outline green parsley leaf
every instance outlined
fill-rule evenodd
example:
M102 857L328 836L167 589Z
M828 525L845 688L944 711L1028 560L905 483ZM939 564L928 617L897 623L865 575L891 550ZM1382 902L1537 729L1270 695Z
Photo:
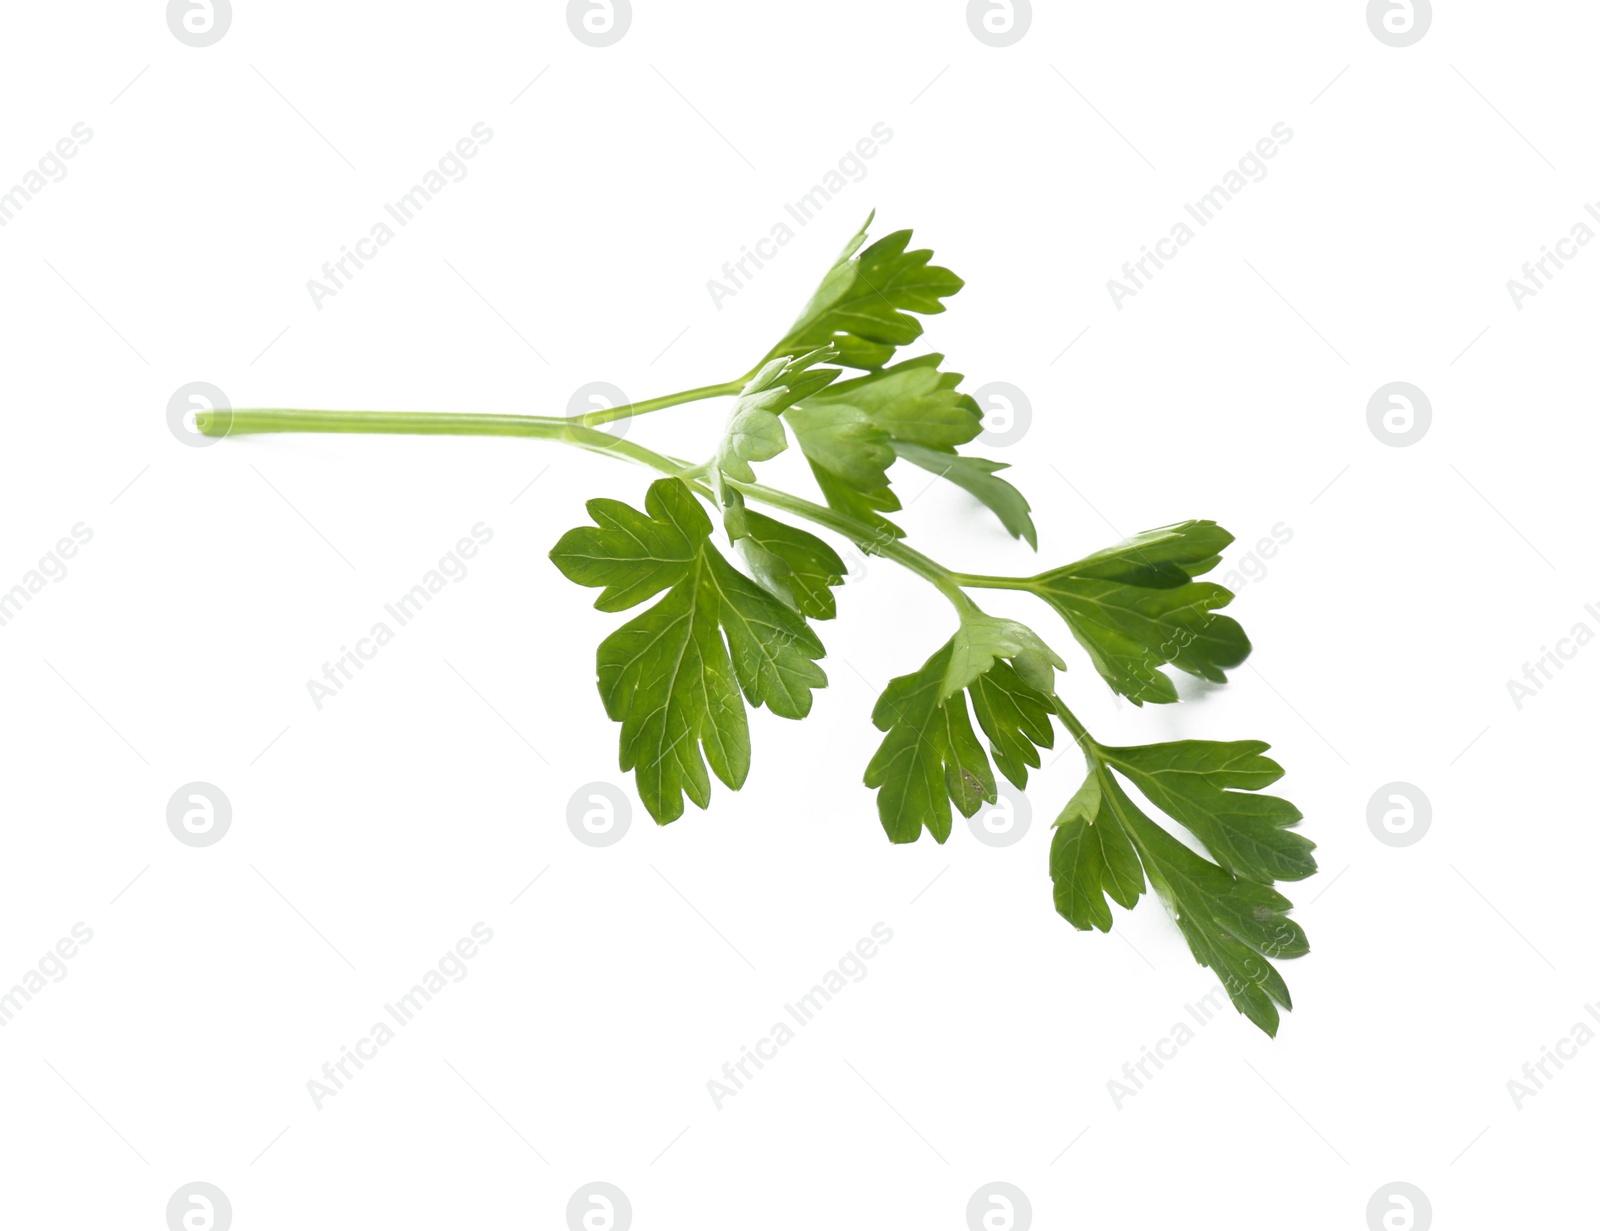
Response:
M1058 819L1050 857L1056 909L1078 929L1109 931L1113 922L1106 896L1130 909L1143 891L1145 875L1168 906L1197 961L1215 970L1238 1010L1271 1036L1280 1024L1276 1006L1292 1007L1287 985L1266 958L1291 958L1310 951L1303 929L1285 916L1293 905L1270 886L1274 879L1300 879L1316 871L1309 841L1285 831L1301 817L1291 803L1274 797L1242 794L1272 784L1283 774L1280 766L1260 754L1268 747L1260 742L1183 741L1121 749L1089 743L1090 774ZM1122 773L1153 803L1194 832L1223 866L1210 862L1177 840L1134 803L1112 770Z
M944 356L931 353L858 378L837 383L789 410L786 416L829 504L901 537L899 529L878 515L901 507L890 487L889 468L898 457L959 484L991 508L1014 536L1037 542L1026 499L1010 484L993 476L1006 464L960 456L955 447L972 441L982 430L981 410L970 396L959 391L962 374L940 371Z
M942 300L957 293L965 283L947 269L931 265L932 250L906 251L912 233L909 229L890 234L861 251L874 211L828 272L814 296L782 340L769 353L768 357L798 353L832 343L838 350L841 364L870 371L882 367L899 347L915 341L923 332L922 323L909 313L929 315L945 311Z
M847 403L823 402L792 407L785 415L828 505L859 519L889 538L904 537L904 531L880 515L901 508L886 473L896 456L890 436L857 407Z
M732 567L710 542L712 523L685 482L667 477L650 484L643 513L617 501L595 499L586 506L597 525L568 531L550 554L559 569L577 584L605 587L595 606L620 611L667 589L660 601L603 640L597 655L599 689L609 716L621 724L620 767L634 770L640 798L657 822L665 824L682 815L684 794L704 809L710 800L707 766L733 790L743 785L751 760L745 700L787 718L801 718L810 711L813 689L826 686L826 676L815 662L825 651L803 618ZM629 587L622 579L639 569L645 579Z
M1066 669L1063 660L1028 627L1016 621L988 616L980 612L971 612L963 617L957 633L951 640L952 653L943 689L946 696L967 687L991 669L999 659L1012 660L1020 676L1029 686L1047 697L1054 694L1054 669Z
M1146 533L1073 564L1033 577L1027 585L1062 616L1102 677L1114 690L1139 705L1177 701L1175 685L1159 668L1167 664L1216 683L1226 682L1223 669L1241 664L1252 648L1241 626L1230 617L1211 614L1231 601L1234 594L1219 584L1191 580L1215 567L1232 536L1211 521L1190 521Z
M1111 931L1113 921L1106 895L1128 910L1135 906L1145 887L1143 869L1131 840L1108 804L1099 774L1091 771L1058 818L1050 851L1050 866L1056 910L1079 930Z
M593 606L602 611L619 612L635 606L681 581L696 563L711 524L685 488L686 498L662 480L652 484L645 501L649 516L620 501L600 497L586 502L586 510L597 525L568 531L549 555L567 578L580 585L605 587Z
M990 751L995 766L1018 788L1026 788L1029 768L1038 768L1040 764L1039 749L1049 749L1054 745L1053 702L1050 696L1027 684L1016 667L1006 662L997 662L968 686L974 712L991 745Z
M1053 669L1063 665L1057 655L1023 624L972 613L964 617L958 632L915 673L891 680L873 712L874 724L887 733L866 771L866 786L878 788L878 816L893 842L912 842L926 829L942 844L952 827L951 804L967 817L998 796L991 765L970 724L967 693L1003 774L1019 786L1025 786L1028 768L1040 765L1037 748L1053 745Z
M1134 840L1151 883L1169 907L1196 960L1216 972L1236 1008L1270 1036L1276 1035L1280 1019L1276 1006L1292 1010L1292 1000L1284 980L1266 958L1293 958L1310 952L1306 937L1299 925L1285 916L1293 904L1267 885L1234 876L1185 847L1137 808L1108 773L1105 778L1106 792L1119 819Z
M839 369L814 366L837 357L832 348L824 347L796 356L781 356L768 361L744 387L732 411L716 456L717 469L746 483L756 480L750 462L774 458L788 446L780 414L797 402L822 390L839 376Z
M1099 747L1099 754L1122 773L1152 803L1196 835L1220 866L1237 876L1265 883L1302 880L1316 873L1315 844L1291 829L1302 819L1302 812L1286 799L1255 793L1279 780L1285 772L1277 762L1263 755L1269 745L1259 741L1226 742L1188 740L1133 747Z
M1037 551L1037 533L1031 517L1031 507L1020 491L1007 481L996 477L996 473L1010 465L990 460L944 452L904 442L895 442L893 447L899 457L952 482L966 490L994 512L1012 537L1023 539Z
M958 390L963 375L939 370L945 356L934 353L907 360L888 368L839 383L804 400L809 406L821 403L851 405L893 439L934 449L951 450L974 439L982 430L981 410L974 399Z
M873 723L887 734L866 769L865 785L878 789L879 818L893 843L914 842L927 828L941 844L948 839L952 826L951 803L965 816L972 816L984 802L995 802L997 790L987 757L972 730L964 693L943 696L953 643L946 643L916 673L892 679L873 711Z
M833 619L837 613L831 587L841 586L846 570L845 564L831 547L815 535L752 510L743 513L743 533L736 541L757 582L787 605L813 619Z

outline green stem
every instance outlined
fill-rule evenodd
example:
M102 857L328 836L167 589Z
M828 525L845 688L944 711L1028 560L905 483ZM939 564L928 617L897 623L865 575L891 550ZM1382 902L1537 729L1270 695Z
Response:
M1058 696L1054 698L1057 713L1066 728L1078 744L1091 770L1096 769L1099 765L1099 759L1095 754L1098 746L1083 724Z
M578 420L554 417L483 414L317 410L265 408L206 411L196 414L195 425L202 435L214 437L259 433L298 432L433 435L558 437Z
M852 540L864 551L896 562L933 584L955 607L958 613L964 616L977 613L977 607L962 591L955 574L930 558L882 531L839 511L757 483L746 483L729 479L728 486L757 501L791 513L828 528Z
M740 394L749 377L742 377L736 380L702 387L643 401L592 412L574 417L575 421L584 427L594 427L620 419L632 417L690 402L722 396L731 396Z
M578 418L481 414L312 410L270 408L198 412L194 422L202 435L217 437L252 434L314 432L357 434L446 435L533 438L551 440L601 453L621 456L676 477L691 467L645 447L583 425Z
M951 577L960 586L974 588L1029 591L1033 589L1033 578L1022 578L956 573L952 573Z
M623 457L689 483L700 495L714 502L714 495L699 477L704 468L666 456L644 446L596 430L582 422L589 416L562 417L416 412L341 411L268 408L201 412L194 419L199 432L209 437L284 432L488 436L500 436L550 440L604 454ZM728 480L729 485L749 498L804 518L851 539L865 552L890 559L929 581L965 616L977 610L950 572L937 562L866 523L841 512L759 484Z

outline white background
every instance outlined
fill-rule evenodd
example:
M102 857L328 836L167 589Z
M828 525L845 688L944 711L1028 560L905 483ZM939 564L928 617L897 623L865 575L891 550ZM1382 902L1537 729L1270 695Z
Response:
M0 633L6 783L0 985L17 980L80 920L95 937L0 1033L4 1204L15 1226L158 1228L176 1189L200 1179L228 1193L235 1227L563 1227L569 1195L597 1178L627 1192L637 1228L964 1227L969 1196L997 1178L1029 1194L1035 1226L1362 1227L1379 1187L1402 1179L1427 1193L1439 1228L1568 1225L1591 1163L1600 1048L1586 1048L1518 1111L1505 1084L1599 999L1591 946L1593 701L1600 649L1585 649L1519 711L1505 686L1600 600L1591 547L1594 295L1600 254L1586 251L1518 311L1505 286L1600 195L1591 121L1595 6L1450 3L1410 49L1380 43L1357 2L1043 6L1016 46L985 47L953 0L724 6L639 0L626 38L602 50L578 42L557 3L445 5L241 1L221 42L195 50L170 34L159 3L8 6L0 49L0 188L19 181L79 121L94 138L0 233L6 444L0 455L0 588L10 588L79 521L94 538ZM874 560L844 590L826 638L831 683L804 724L755 713L750 782L661 831L638 808L620 844L592 850L567 829L568 798L592 781L625 782L593 683L593 647L616 624L545 558L591 496L641 499L648 473L536 442L275 436L184 448L164 419L174 389L208 380L239 405L562 413L578 386L603 379L640 398L737 376L777 338L870 207L885 231L907 225L969 284L926 336L971 383L1012 382L1032 400L1032 432L998 457L1033 502L1046 565L1183 517L1214 517L1239 535L1225 572L1279 522L1294 536L1233 604L1258 648L1230 685L1168 709L1117 707L1054 616L1003 595L987 606L1031 619L1069 659L1068 699L1108 743L1190 736L1270 740L1324 872L1290 891L1314 951L1283 967L1297 1004L1273 1042L1228 1010L1119 1109L1106 1087L1214 984L1151 898L1104 936L1078 934L1051 910L1048 824L1078 783L1075 755L1037 775L1026 838L995 850L959 823L948 845L890 846L863 785L875 693L949 635L950 610L916 579ZM480 520L495 532L469 571L319 712L305 685ZM305 287L478 121L494 131L469 170L320 311ZM1145 291L1116 309L1105 285L1280 121L1295 138ZM705 1087L880 920L895 937L826 1011L720 1111ZM748 288L716 310L705 286L881 120L894 139ZM318 1111L306 1086L480 920L495 938L393 1043ZM1028 573L1040 566L961 493L941 484L905 514L913 543L958 569ZM226 791L234 822L218 845L192 850L167 830L167 799L194 779ZM1367 428L1368 397L1396 379L1425 389L1435 417L1419 444L1388 448ZM1411 848L1386 847L1367 827L1372 792L1398 779L1432 800L1433 828ZM724 409L708 402L635 423L634 438L688 457L708 451ZM791 456L764 474L804 484Z

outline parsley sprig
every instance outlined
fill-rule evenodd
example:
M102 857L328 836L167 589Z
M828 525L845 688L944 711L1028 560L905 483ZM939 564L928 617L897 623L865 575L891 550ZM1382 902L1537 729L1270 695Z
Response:
M1164 901L1197 961L1215 970L1238 1010L1271 1036L1291 996L1273 962L1307 953L1307 939L1275 885L1314 874L1313 844L1294 830L1302 815L1288 800L1260 793L1283 775L1262 742L1189 740L1122 748L1096 742L1060 697L1057 678L1067 664L1032 627L984 613L972 594L995 589L1029 592L1058 615L1107 686L1136 705L1178 700L1169 667L1220 684L1252 649L1239 623L1218 612L1234 595L1204 578L1233 539L1212 521L1190 521L1147 532L1075 562L1025 578L955 572L908 545L892 480L903 460L955 483L985 504L1008 533L1038 547L1029 504L992 461L959 452L981 433L981 410L937 352L892 362L964 283L898 231L864 247L871 217L830 269L801 315L754 369L730 381L573 417L277 409L215 410L196 416L197 430L212 437L278 432L492 435L548 440L631 461L658 472L639 507L607 497L588 501L590 523L565 533L550 558L572 582L599 590L597 609L631 616L599 643L596 678L607 715L620 726L619 757L651 815L663 826L683 815L685 799L709 807L713 777L737 791L752 767L748 708L802 720L827 680L817 623L834 617L845 565L832 545L796 522L807 522L923 577L954 607L956 630L918 669L891 680L870 715L883 737L864 772L890 841L948 840L956 811L967 817L998 798L998 773L1021 790L1062 727L1084 755L1087 774L1056 819L1048 863L1057 911L1078 930L1111 930L1113 903L1131 910L1149 886ZM714 453L696 464L596 429L615 421L726 396L735 399ZM811 467L820 502L760 483L756 469L794 441Z

